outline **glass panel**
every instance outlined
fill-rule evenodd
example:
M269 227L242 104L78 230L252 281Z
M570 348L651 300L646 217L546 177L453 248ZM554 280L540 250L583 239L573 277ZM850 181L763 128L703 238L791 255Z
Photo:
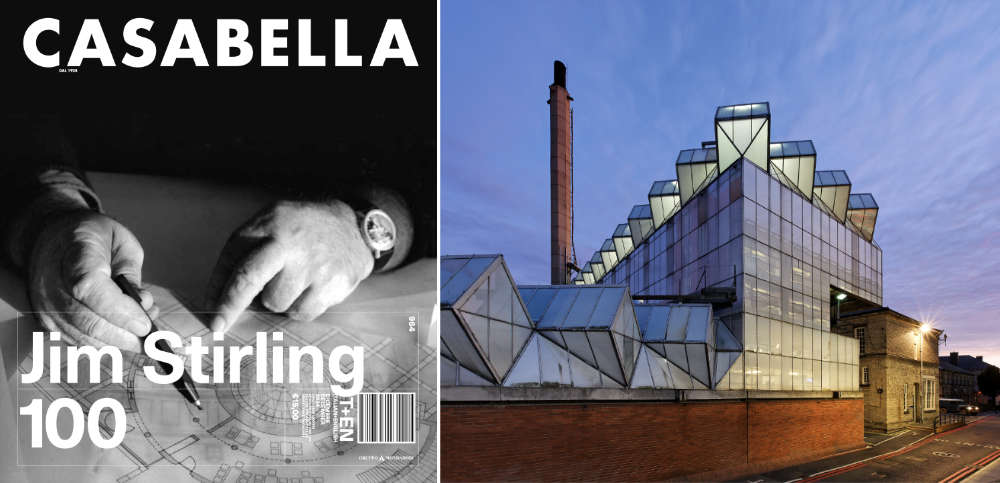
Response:
M758 376L758 390L770 390L770 364L771 356L767 354L758 354L757 358Z
M791 375L792 373L793 390L799 391L803 389L803 368L802 359L795 358L792 362L793 363L792 370Z
M580 288L578 295L562 325L563 328L584 328L589 325L592 314L603 291L601 288Z
M490 343L489 356L490 360L499 375L504 375L510 367L513 357L512 349L513 341L513 326L506 322L490 320Z
M757 348L758 352L767 353L771 353L770 323L770 320L766 318L757 318Z
M664 344L666 355L668 360L682 369L686 371L688 370L687 356L683 344Z
M714 373L713 384L715 389L729 389L727 388L718 387L720 382L728 371L732 360L739 354L735 352L716 352L716 361L714 369Z
M624 365L624 373L630 376L634 368L637 347L634 343L634 339L615 334L614 336L620 347L620 352Z
M556 328L560 327L580 290L568 289L559 289L552 302L546 311L538 325L539 328Z
M655 352L650 351L646 347L643 352L647 354L647 360L651 372L653 387L664 388L671 388L675 387L670 369L671 364L661 357L657 356Z
M522 348L532 333L531 329L525 328L518 326L514 326L513 335L513 352L515 356Z
M799 325L793 325L792 327L793 331L792 336L792 356L797 357L803 357L803 327Z
M491 374L463 328L452 311L448 310L441 310L441 336L448 345L458 362L474 371L481 376L492 378Z
M462 312L462 316L468 325L480 346L484 350L488 350L488 322L486 318L481 316Z
M571 384L569 360L565 351L546 339L542 338L538 341L539 349L540 371L542 384L554 384L567 386Z
M465 386L493 386L494 384L480 377L462 366L458 366L458 385Z
M598 387L602 387L601 377L598 370L588 365L578 358L570 357L571 382L574 387L583 387L587 388Z
M709 378L709 369L707 357L707 350L705 344L685 344L688 360L690 364L690 368L689 373L696 379L707 386L711 386L711 382Z
M458 380L458 368L457 364L446 358L442 357L440 360L440 370L441 386L453 386L457 384Z
M745 350L757 351L757 316L750 314L744 314L744 329L743 342Z
M657 307L652 310L647 310L650 314L649 322L643 339L652 340L665 340L668 319L671 309L668 305L661 307Z
M788 323L781 322L781 354L785 356L791 356L793 353L794 326Z
M793 361L791 357L783 356L781 358L781 390L794 390L793 378Z
M566 341L566 346L571 353L584 360L589 364L596 366L598 364L594 359L594 353L590 349L590 344L587 340L587 334L581 331L566 330L562 332L563 339Z
M782 390L782 356L774 354L772 354L770 358L770 390Z
M758 377L760 373L760 369L757 363L758 357L756 353L750 352L744 353L745 361L745 390L756 390L758 386Z
M506 274L501 267L489 275L490 291L490 306L489 313L491 318L507 321L511 321L511 300L513 293L510 282Z
M688 342L706 342L707 328L709 321L709 311L708 307L695 306L690 308L690 315L686 331L685 340Z
M464 311L484 315L488 314L488 284L486 279L480 286L476 288L472 295L467 299L465 303L458 308Z
M455 356L448 347L442 338L440 345L440 349L441 355L455 360Z
M690 313L690 307L686 306L674 306L670 313L666 339L672 341L683 341L685 338L686 328Z
M623 299L625 294L624 288L605 288L601 290L601 294L590 320L589 328L606 328L611 326Z
M783 352L782 343L782 324L780 321L772 319L770 323L771 354L780 354Z
M459 270L445 286L441 289L441 298L442 304L452 304L466 292L471 284L475 282L483 272L494 261L494 257L475 257L468 260L467 264Z
M611 336L610 332L604 331L588 331L587 335L589 339L601 372L611 377L617 382L624 385L624 381L621 368L619 364L618 357L612 344Z
M525 311L517 297L513 295L512 299L513 313L513 323L526 327L531 327L532 325Z
M536 324L539 320L540 321L552 300L557 293L557 289L539 289L531 299L527 302L527 306L530 316Z
M469 258L441 258L440 265L440 282L443 287L447 285L451 278L456 273L471 259Z

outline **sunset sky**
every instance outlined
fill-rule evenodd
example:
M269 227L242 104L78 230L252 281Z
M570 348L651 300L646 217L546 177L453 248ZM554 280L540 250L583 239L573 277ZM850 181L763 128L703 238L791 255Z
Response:
M856 192L872 192L880 208L874 239L884 250L884 305L944 330L949 338L939 351L985 356L987 361L1000 366L1000 40L1000 2L889 3L885 2L694 3L550 2L495 3L443 1L441 29L441 254L503 253L518 283L549 283L549 112L546 102L555 58L568 65L567 87L573 99L575 138L575 239L578 258L586 261L636 204L645 202L652 181L674 178L677 152L714 138L712 118L718 105L770 101L773 141L812 139L818 152L817 169L846 169Z

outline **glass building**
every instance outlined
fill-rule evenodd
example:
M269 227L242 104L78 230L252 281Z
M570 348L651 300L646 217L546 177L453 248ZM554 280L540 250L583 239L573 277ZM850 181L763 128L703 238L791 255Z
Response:
M551 386L776 391L858 391L858 340L830 333L831 315L838 294L844 293L882 305L881 250L873 240L878 207L872 194L852 194L850 180L845 171L817 171L817 153L811 141L771 142L769 103L718 107L714 120L716 141L680 151L675 164L677 180L653 181L646 204L632 206L624 223L616 225L570 286L511 287L511 297L524 307L528 322L519 326L531 334L513 337L525 341L508 363L506 352L497 365L511 370L476 383L502 386ZM444 314L471 312L445 290L470 276L461 274L475 258L447 257L442 262L442 385L465 385L462 368L474 369L456 354L445 329L461 334L484 333L459 317L452 321ZM699 294L725 287L736 293L732 303L714 304L643 302L644 297L698 299ZM478 339L472 343L487 367L494 341ZM509 275L501 256L492 256L493 270ZM484 270L466 289L493 277ZM452 269L458 260L468 260L462 269Z

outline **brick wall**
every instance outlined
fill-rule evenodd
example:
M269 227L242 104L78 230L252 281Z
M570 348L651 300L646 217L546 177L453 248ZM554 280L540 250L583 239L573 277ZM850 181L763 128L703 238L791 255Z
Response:
M704 402L646 402L443 405L441 419L442 479L447 481L466 480L485 481L508 480L658 480L681 477L700 479L722 479L766 471L863 446L862 399L801 399Z

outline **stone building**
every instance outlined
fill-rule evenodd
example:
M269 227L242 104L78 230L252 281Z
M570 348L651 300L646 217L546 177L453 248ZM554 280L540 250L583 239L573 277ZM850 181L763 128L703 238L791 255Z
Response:
M967 402L973 402L978 391L977 384L977 375L973 372L963 368L958 365L959 357L957 352L951 352L949 356L939 358L940 392L940 398L957 398Z
M859 377L860 387L864 395L864 419L866 428L883 431L890 431L915 423L931 423L937 415L939 394L938 343L943 331L924 326L921 322L886 307L878 307L843 314L833 327L832 332L859 339Z
M989 398L981 394L981 390L978 385L978 376L985 370L993 365L988 363L983 360L983 356L960 355L956 352L951 352L948 358L950 363L970 372L975 376L973 381L974 387L973 393L974 397L972 402L976 402L980 404L986 404Z

